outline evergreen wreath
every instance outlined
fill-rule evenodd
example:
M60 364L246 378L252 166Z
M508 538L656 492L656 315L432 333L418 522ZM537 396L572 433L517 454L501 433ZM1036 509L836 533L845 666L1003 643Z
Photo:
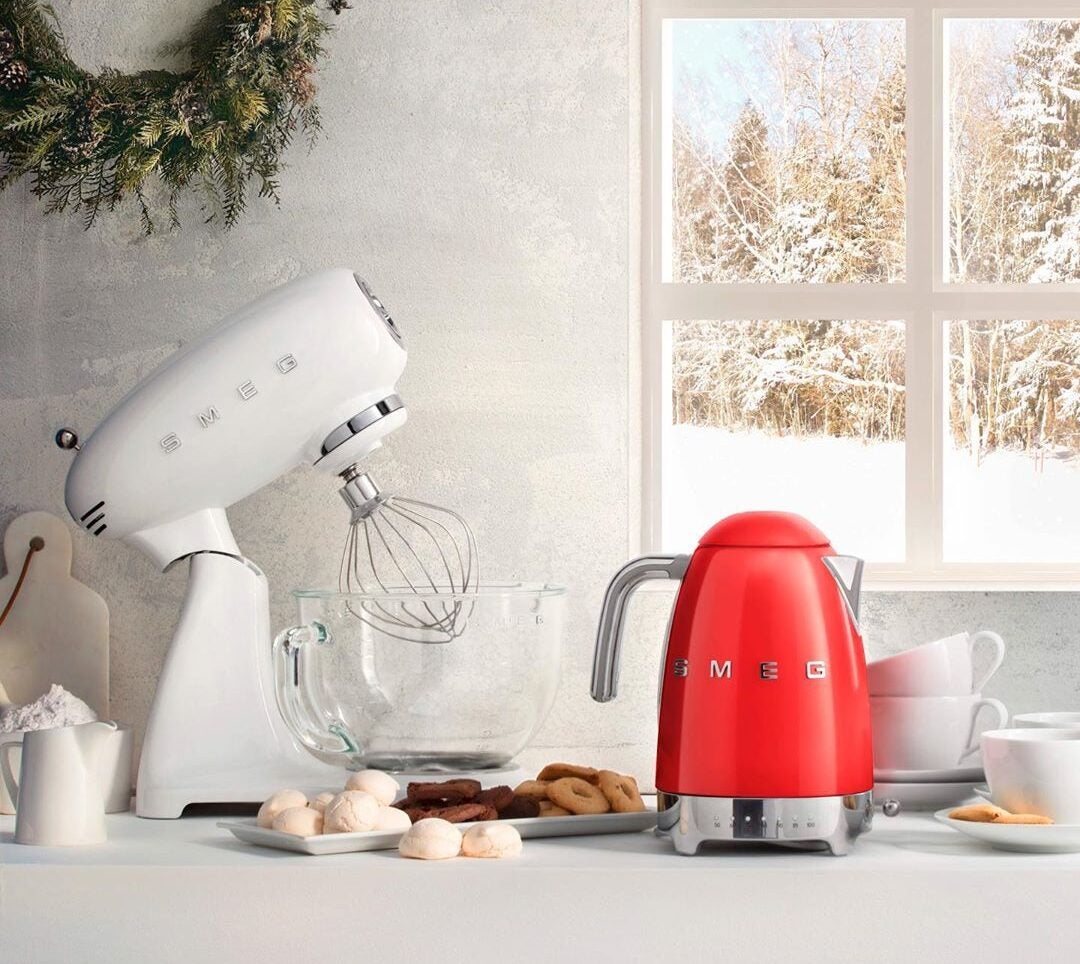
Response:
M113 211L124 198L135 197L147 235L157 226L147 182L156 179L165 187L167 222L179 226L178 199L187 188L204 189L206 220L233 226L242 215L252 180L258 184L258 195L277 201L283 154L299 130L313 143L320 127L313 77L325 36L331 29L312 0L220 0L202 19L190 37L175 49L188 53L191 67L183 72L146 71L128 75L108 68L95 75L73 63L51 6L34 0L1 0L0 5L0 190L29 175L33 193L44 200L47 212L77 210L88 229L103 211ZM327 8L338 14L351 5L345 0L330 0Z

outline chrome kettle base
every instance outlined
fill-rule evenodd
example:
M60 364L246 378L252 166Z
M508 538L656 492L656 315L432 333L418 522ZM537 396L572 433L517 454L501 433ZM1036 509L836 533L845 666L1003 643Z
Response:
M677 852L686 855L696 854L702 845L712 842L735 844L771 843L796 849L818 850L827 849L834 855L846 855L857 836L870 829L873 815L872 791L842 796L790 798L737 798L676 795L658 791L658 813L657 832L670 836Z

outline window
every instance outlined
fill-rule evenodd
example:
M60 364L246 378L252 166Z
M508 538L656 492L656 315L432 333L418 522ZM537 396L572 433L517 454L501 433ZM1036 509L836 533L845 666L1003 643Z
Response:
M793 2L765 11L751 0L645 0L643 63L643 189L644 539L646 550L686 550L718 518L735 511L770 508L801 512L822 527L839 550L864 556L873 585L1069 585L1080 581L1080 320L1080 266L1080 9L1059 4L1032 11L959 1L939 10L920 0L879 4Z

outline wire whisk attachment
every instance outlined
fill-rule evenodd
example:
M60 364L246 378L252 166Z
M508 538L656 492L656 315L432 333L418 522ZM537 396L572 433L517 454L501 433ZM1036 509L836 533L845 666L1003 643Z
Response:
M449 642L463 634L473 605L465 596L478 592L479 564L476 540L470 525L457 513L434 504L382 493L370 477L352 466L343 473L342 496L351 511L351 523L343 551L339 575L339 590L351 593L383 593L398 596L417 595L415 602L390 606L373 599L349 602L349 612L384 634L411 642Z

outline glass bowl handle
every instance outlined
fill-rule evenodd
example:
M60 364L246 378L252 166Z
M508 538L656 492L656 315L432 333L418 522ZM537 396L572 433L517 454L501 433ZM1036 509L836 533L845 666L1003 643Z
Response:
M279 634L273 643L273 659L275 671L275 692L279 709L289 729L306 748L318 754L355 753L357 748L341 735L326 727L318 710L304 662L303 653L307 646L328 639L328 632L322 624L313 622L307 625L290 627Z

